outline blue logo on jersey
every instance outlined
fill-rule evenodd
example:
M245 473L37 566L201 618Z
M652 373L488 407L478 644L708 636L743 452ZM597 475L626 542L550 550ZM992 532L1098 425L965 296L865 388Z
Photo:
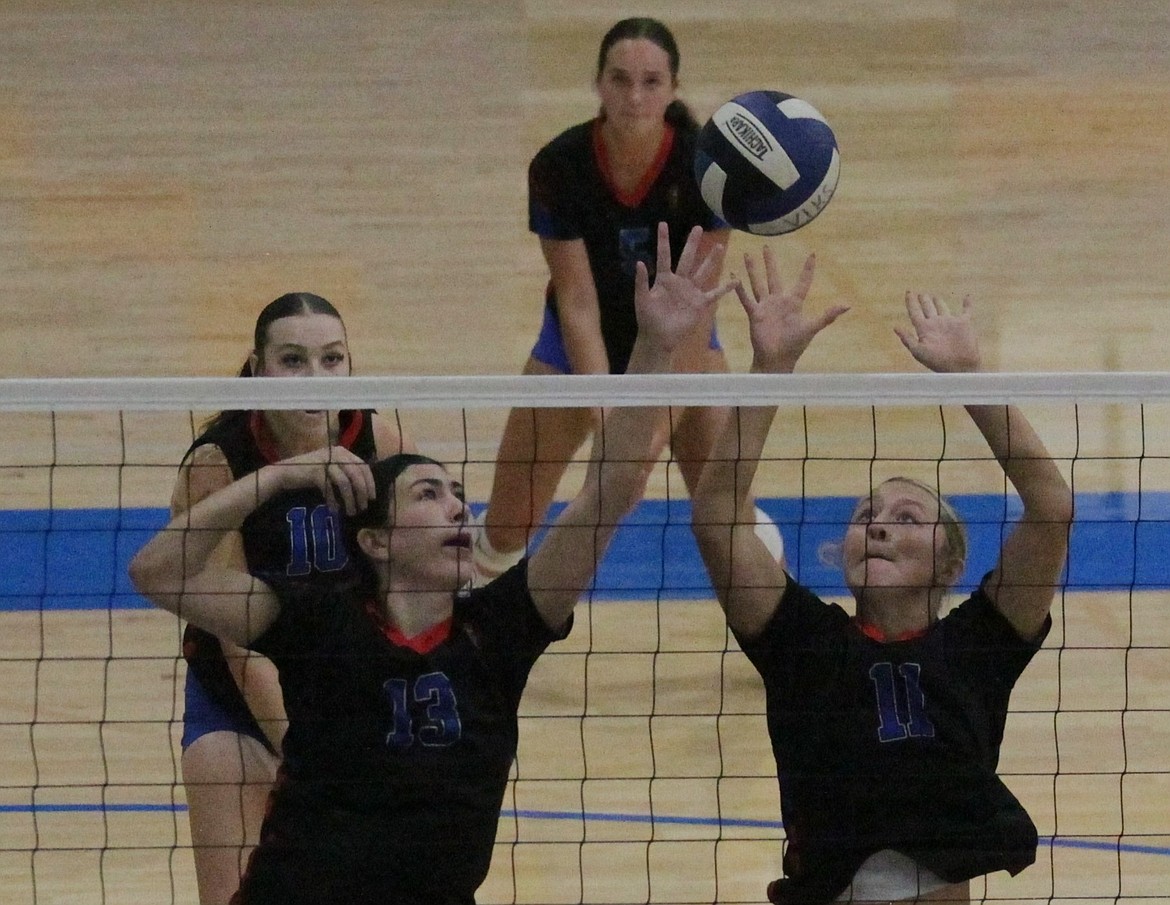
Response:
M618 233L619 255L623 273L632 277L636 271L635 265L639 260L646 264L652 280L655 273L656 262L655 245L656 234L648 227L622 228Z

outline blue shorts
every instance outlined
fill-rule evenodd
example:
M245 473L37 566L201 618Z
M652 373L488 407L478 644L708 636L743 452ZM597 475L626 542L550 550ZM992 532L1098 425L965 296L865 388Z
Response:
M199 738L212 732L225 731L254 738L266 747L270 752L275 753L270 742L253 720L246 720L215 701L192 671L188 669L185 683L183 728L181 746L184 751Z
M531 357L563 374L572 374L572 368L565 347L559 321L551 305L545 303L541 327L536 341L531 351ZM717 335L716 327L713 323L708 347L714 351L722 348Z

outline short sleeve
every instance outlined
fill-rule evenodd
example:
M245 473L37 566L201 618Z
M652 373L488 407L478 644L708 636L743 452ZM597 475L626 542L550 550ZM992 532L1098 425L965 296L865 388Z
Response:
M270 582L270 586L277 595L280 605L280 611L276 619L268 629L248 645L248 649L274 660L304 652L314 639L319 639L322 630L321 613L325 603L322 599L322 592L303 586L287 585Z
M1017 680L1043 643L1051 628L1052 620L1048 617L1039 635L1033 639L1023 639L994 605L981 584L972 596L940 621L948 638L948 647L962 658L964 668L971 676L982 677L996 676L1000 682L1009 687Z
M782 686L792 678L807 655L820 652L837 638L848 624L850 617L839 605L824 602L810 590L789 576L785 590L772 617L759 635L753 638L735 637L742 649L765 680Z
M528 588L527 558L483 587L472 591L457 600L457 618L465 622L473 631L483 654L495 662L499 671L510 676L510 683L517 696L523 687L532 666L549 644L567 637L572 627L572 617L558 630L550 629L537 609Z
M530 163L528 177L529 205L529 230L542 238L557 240L570 240L582 237L582 228L578 218L575 214L571 197L572 193L564 165L555 152L555 145L549 145L542 149Z

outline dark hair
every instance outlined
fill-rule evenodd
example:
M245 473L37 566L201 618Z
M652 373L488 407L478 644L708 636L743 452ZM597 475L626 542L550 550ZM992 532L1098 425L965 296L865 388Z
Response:
M595 79L599 81L604 71L610 49L620 40L649 40L667 53L672 77L678 78L681 60L677 43L670 29L660 21L649 17L630 17L617 22L607 32L600 43ZM667 108L664 119L675 127L698 127L697 121L687 105L676 98Z
M375 487L375 497L364 510L344 519L343 535L346 548L355 562L360 580L370 592L375 589L377 581L376 574L359 546L357 537L360 531L367 528L387 527L389 507L394 493L394 485L398 477L408 468L414 465L429 464L445 467L442 463L430 457L415 453L397 453L371 463Z
M312 314L324 314L335 318L345 326L341 315L334 305L321 296L305 292L295 292L284 294L266 305L257 318L254 329L252 353L258 356L267 343L270 327L275 321L292 316ZM246 377L254 376L251 366L251 355L241 369L239 376Z
M356 533L364 528L383 527L386 523L388 507L392 498L395 480L408 468L415 465L428 464L444 467L442 463L428 456L416 453L396 453L371 463L370 467L373 475L375 487L375 498L366 509L345 519L346 535L347 542L356 538Z
M295 292L284 294L266 305L258 315L254 328L252 353L258 355L268 341L270 327L273 323L286 317L310 314L323 314L336 318L341 324L344 333L344 321L340 313L332 303L318 295L306 292ZM209 418L200 428L203 433L232 418L241 417L244 413L237 410L225 410ZM251 354L240 368L239 377L255 377L251 364Z

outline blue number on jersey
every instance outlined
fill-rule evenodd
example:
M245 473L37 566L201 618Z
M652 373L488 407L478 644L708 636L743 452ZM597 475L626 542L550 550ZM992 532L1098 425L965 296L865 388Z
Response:
M893 663L882 662L872 665L869 674L876 692L878 715L878 738L883 742L903 740L909 737L932 738L935 734L935 728L927 716L925 708L925 697L920 684L921 665L917 663L899 664L896 675ZM899 707L899 698L905 704L902 711Z
M401 679L388 679L382 687L391 707L391 728L386 737L386 746L400 750L408 749L416 738L425 747L447 747L459 740L462 728L455 693L447 676L442 671L422 675L414 679L409 692L407 680ZM411 701L425 706L425 715L416 731L411 714Z
M310 511L305 507L293 507L285 515L289 525L290 553L287 575L294 577L308 575L313 571L326 572L340 571L347 564L348 556L341 537L339 519L327 505L319 504Z

